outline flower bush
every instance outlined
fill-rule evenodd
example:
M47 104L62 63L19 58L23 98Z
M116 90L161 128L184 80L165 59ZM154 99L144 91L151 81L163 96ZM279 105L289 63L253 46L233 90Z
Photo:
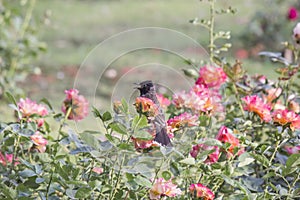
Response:
M299 96L300 86L295 80L299 70L297 55L293 62L279 69L280 74L277 81L272 81L261 75L251 76L245 73L242 63L237 60L233 65L218 57L220 51L214 47L210 48L210 58L216 63L199 66L198 73L187 73L196 83L187 91L183 91L168 97L157 95L167 117L166 127L173 146L163 146L154 141L156 131L152 124L148 122L150 117L156 116L160 110L159 106L149 99L137 96L133 105L124 99L114 102L113 111L100 112L97 108L89 107L88 101L75 88L65 91L66 97L62 102L62 109L55 109L46 99L36 102L28 98L17 101L10 93L6 93L16 117L15 121L0 124L0 199L7 199L207 199L300 199L300 135ZM67 121L79 122L87 116L91 111L104 127L99 131L74 131ZM295 55L300 54L295 44L288 45ZM209 1L212 14L215 14L214 1ZM211 38L212 45L216 38ZM213 31L212 25L209 31Z

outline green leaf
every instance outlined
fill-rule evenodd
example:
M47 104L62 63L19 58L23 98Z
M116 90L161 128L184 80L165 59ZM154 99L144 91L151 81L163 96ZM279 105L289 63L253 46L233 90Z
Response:
M296 154L293 154L289 156L286 162L286 167L290 168L295 167L300 165L300 153Z
M37 175L34 171L29 169L26 169L20 172L19 173L20 176L25 178L35 176Z
M128 113L128 105L125 99L123 97L121 100L123 111L124 113Z
M95 149L99 149L100 148L99 141L94 135L89 132L91 131L85 131L81 133L79 133L79 134L82 140L89 146Z
M90 193L91 193L91 189L87 187L82 187L78 189L75 195L75 198L85 198L89 197Z
M134 151L135 150L132 145L125 143L120 143L122 144L118 145L118 148L121 150L125 150Z
M267 159L269 158L267 158L263 155L256 154L254 153L249 153L254 159L263 165L263 166L268 167L270 166L270 161Z
M191 69L182 69L184 73L187 77L194 78L196 78L194 79L198 78L199 74L195 69L189 68Z
M12 200L16 199L17 195L16 190L14 190L11 188L2 183L0 183L0 191L5 195L6 199L11 200Z
M52 112L53 110L53 108L48 100L49 99L43 98L39 101L45 103L51 110Z
M134 177L136 178L134 179L137 184L145 187L150 188L152 187L152 183L147 179L141 176L136 176L138 177Z
M209 138L210 139L206 139L200 142L199 144L204 144L208 146L215 146L222 147L222 143L218 140L217 139Z
M195 165L195 159L192 157L188 157L190 158L186 158L178 162L188 165Z
M153 137L148 131L142 130L137 131L134 135L135 138L146 140L150 140L154 138Z
M102 120L104 121L108 121L112 119L112 116L110 112L108 111L106 111L102 116Z
M146 116L142 115L143 116L137 115L133 118L132 124L131 126L134 131L137 129L140 129L146 127L148 124L148 120Z
M9 92L5 92L5 94L9 101L9 102L13 103L17 108L17 103L13 95Z
M92 106L92 111L95 117L98 118L102 119L101 113L99 112L97 108L93 107Z
M162 173L162 177L167 181L171 179L172 177L172 176L171 172L167 171L163 171Z
M243 167L250 164L251 163L255 160L249 153L245 152L246 153L241 154L238 159L239 161L238 167Z
M124 125L117 122L113 122L109 124L109 126L110 128L118 133L125 135L127 135L127 131L125 126Z

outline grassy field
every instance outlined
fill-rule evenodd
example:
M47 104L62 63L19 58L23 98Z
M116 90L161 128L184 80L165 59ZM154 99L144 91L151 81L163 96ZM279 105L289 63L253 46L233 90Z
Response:
M37 100L43 97L49 98L57 109L64 97L63 91L77 84L82 93L91 95L96 94L99 98L93 100L92 104L96 101L97 107L103 109L110 106L111 95L116 93L116 98L124 94L128 97L134 94L131 83L145 79L152 78L159 80L164 80L166 85L174 84L179 89L182 82L176 80L181 77L181 68L187 67L181 58L174 52L182 53L186 58L207 59L203 50L196 48L187 48L193 38L206 49L208 42L208 34L206 30L200 27L192 25L188 21L195 18L207 18L208 10L208 5L197 0L186 1L180 0L138 0L68 0L64 1L58 0L37 1L34 16L40 19L47 14L46 25L40 28L39 38L48 44L48 50L36 63L42 69L42 75L28 77L28 82L23 85L29 96ZM231 30L232 36L233 50L240 44L238 37L246 28L249 21L256 11L266 9L271 0L230 0L219 1L218 8L225 8L231 6L237 9L237 14L218 17L216 21L217 30ZM243 60L244 66L251 74L258 73L266 74L272 78L276 77L270 63L262 63L251 60ZM140 41L152 41L156 44L166 46L175 52L149 50L150 49L138 49L120 55L120 49L137 43ZM123 37L119 36L121 32L144 27L159 27L179 32L173 36L167 32L161 35L149 32ZM106 69L115 69L118 77L112 78L101 76ZM118 40L109 40L104 49L94 47L113 36ZM186 35L185 39L175 37L182 34ZM76 79L76 74L79 69L83 71ZM7 110L2 104L1 109L4 114ZM8 118L1 116L0 121ZM233 51L227 55L235 55ZM108 61L108 57L112 59Z

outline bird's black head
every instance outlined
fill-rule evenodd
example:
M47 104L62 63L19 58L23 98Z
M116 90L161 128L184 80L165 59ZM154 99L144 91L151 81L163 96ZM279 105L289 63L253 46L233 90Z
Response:
M151 91L155 91L155 88L153 82L150 80L146 80L148 81L144 81L138 84L140 86L137 88L140 92L142 96L143 95Z

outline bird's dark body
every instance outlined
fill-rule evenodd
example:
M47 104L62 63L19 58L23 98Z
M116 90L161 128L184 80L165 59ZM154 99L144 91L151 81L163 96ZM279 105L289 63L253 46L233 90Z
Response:
M151 99L159 108L159 114L152 120L150 120L150 123L153 123L155 127L156 131L156 135L154 140L164 146L171 146L171 142L169 137L167 133L166 124L164 113L160 106L160 104L157 98L156 93L155 87L152 81L144 81L140 83L139 84L140 87L136 88L139 89L140 93L140 96L143 97Z

